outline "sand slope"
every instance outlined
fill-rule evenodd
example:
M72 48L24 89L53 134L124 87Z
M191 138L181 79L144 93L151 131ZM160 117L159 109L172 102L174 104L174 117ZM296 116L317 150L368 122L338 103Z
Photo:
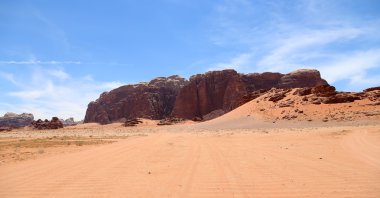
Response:
M127 138L116 143L92 147L85 150L0 166L0 197L380 197L380 130L378 126L366 126L364 127L337 127L313 129L271 129L251 131L247 130L229 130L167 133L163 132L153 133Z

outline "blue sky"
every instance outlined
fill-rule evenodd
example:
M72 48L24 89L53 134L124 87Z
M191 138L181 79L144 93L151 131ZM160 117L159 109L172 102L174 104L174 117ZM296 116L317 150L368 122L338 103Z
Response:
M57 116L64 118L73 117L77 120L83 119L87 105L91 101L96 99L103 92L125 84L147 81L155 77L177 74L186 77L197 73L228 68L233 68L240 72L245 73L269 71L286 73L301 68L315 68L320 70L324 78L339 90L350 91L359 91L367 87L380 85L380 4L378 0L251 0L194 0L190 1L180 0L99 1L71 0L58 1L38 0L31 1L11 0L1 0L0 5L0 114L10 111L18 113L31 112L38 118L46 118Z

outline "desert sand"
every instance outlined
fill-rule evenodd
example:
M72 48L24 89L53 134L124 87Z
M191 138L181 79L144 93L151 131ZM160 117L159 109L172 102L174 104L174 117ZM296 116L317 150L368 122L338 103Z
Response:
M380 122L377 115L367 116L359 112L377 112L379 107L366 104L362 100L356 103L332 105L314 105L279 108L269 103L261 102L260 106L255 105L258 98L216 119L200 123L187 122L170 126L156 126L156 121L145 120L142 124L136 127L125 127L117 123L108 125L86 124L55 130L45 130L41 131L26 129L0 133L0 197L380 197ZM285 114L298 114L297 119L289 120L278 119L285 109ZM338 118L342 111L346 113L346 117ZM293 111L302 108L303 114ZM272 111L261 111L262 107ZM327 117L329 121L322 121Z

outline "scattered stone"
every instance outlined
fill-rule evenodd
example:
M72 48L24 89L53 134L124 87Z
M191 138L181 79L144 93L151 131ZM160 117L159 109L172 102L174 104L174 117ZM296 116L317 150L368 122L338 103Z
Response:
M285 101L278 104L278 105L280 108L287 107L292 107L294 105L294 101L288 100L290 101Z
M366 116L373 116L380 115L380 111L364 111L360 113L364 114Z
M156 125L170 125L179 123L185 120L180 118L170 117L172 118L167 118L160 120L158 124Z
M361 98L357 96L355 96L349 93L341 93L328 97L324 98L322 101L323 103L328 104L343 103L354 102L356 100L360 100Z
M312 88L311 91L312 94L314 94L319 97L327 97L332 96L336 94L336 90L334 86L326 85L320 85L322 86L317 86Z
M297 115L286 115L281 118L284 119L290 120L294 119L298 117Z
M124 126L129 127L133 126L137 126L138 124L143 123L141 120L142 119L136 118L132 119L128 119L124 122Z
M304 96L312 94L312 88L307 87L305 88L301 88L296 90L293 94L294 95ZM306 98L305 96L304 98Z
M276 89L274 88L270 90L272 94L268 96L268 101L271 101L275 103L281 100L286 97L286 93L290 92L292 90L290 89Z

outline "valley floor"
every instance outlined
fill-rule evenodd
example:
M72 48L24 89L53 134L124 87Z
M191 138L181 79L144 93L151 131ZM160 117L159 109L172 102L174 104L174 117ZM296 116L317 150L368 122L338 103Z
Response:
M367 126L339 126L296 128L240 129L185 129L181 126L134 128L110 128L94 127L90 129L65 129L52 132L24 131L0 134L0 153L13 152L12 142L19 144L19 150L33 148L27 146L39 137L39 144L52 144L44 147L44 153L36 154L34 158L22 160L4 160L0 165L0 197L380 197L380 125L371 125ZM86 143L79 144L78 140Z

